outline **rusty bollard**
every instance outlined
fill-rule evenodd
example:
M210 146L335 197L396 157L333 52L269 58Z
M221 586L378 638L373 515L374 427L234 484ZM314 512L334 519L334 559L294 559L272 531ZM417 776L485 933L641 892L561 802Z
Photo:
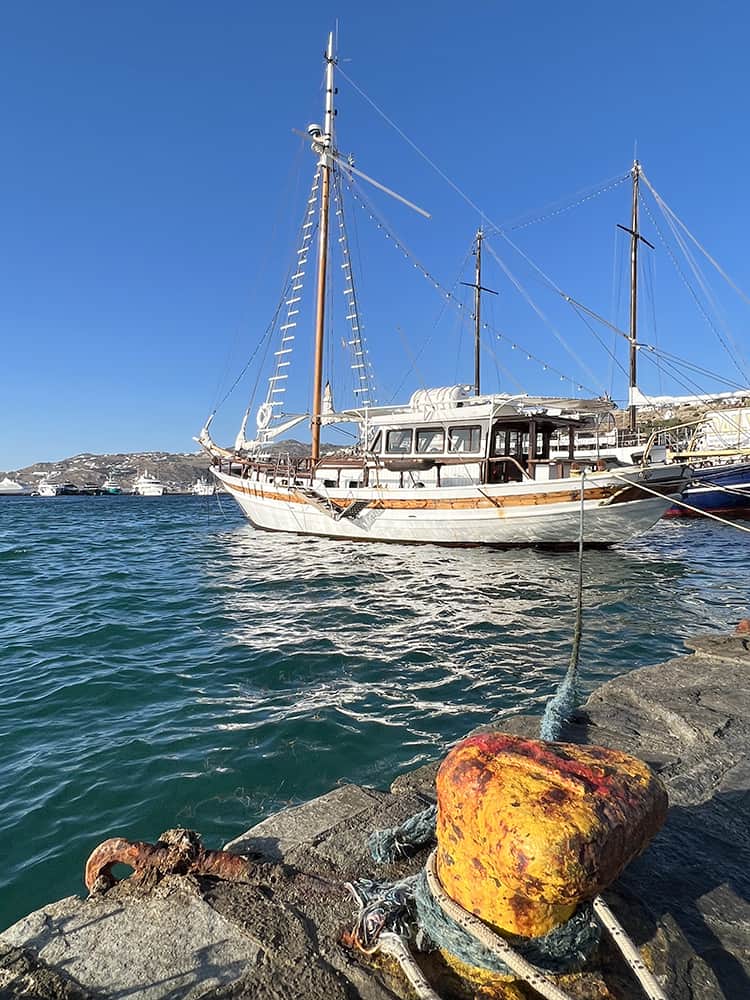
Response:
M123 838L111 838L100 844L89 856L85 869L85 883L90 893L103 892L110 888L118 881L112 874L112 868L115 864L122 863L134 869L133 878L139 881L149 876L157 881L166 874L208 875L236 881L247 880L253 865L246 857L225 851L205 849L198 834L194 831L177 828L164 832L155 844L128 840Z
M634 856L641 852L666 819L667 797L662 785L645 764L629 755L601 747L542 742L499 732L472 735L451 750L437 774L437 875L446 894L501 935L529 939L545 935L568 921L580 905L611 884ZM508 977L468 964L443 947L442 956L460 975L483 989L498 988Z

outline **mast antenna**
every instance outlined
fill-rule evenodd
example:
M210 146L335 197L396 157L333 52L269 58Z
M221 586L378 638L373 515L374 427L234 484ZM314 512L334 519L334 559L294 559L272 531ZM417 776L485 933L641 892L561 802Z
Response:
M482 242L485 235L481 225L476 234L474 255L476 259L475 274L475 283L461 282L461 284L474 288L475 293L474 300L474 325L475 329L474 348L474 396L480 396L480 345L481 323L481 291L497 295L497 291L481 286L481 262Z

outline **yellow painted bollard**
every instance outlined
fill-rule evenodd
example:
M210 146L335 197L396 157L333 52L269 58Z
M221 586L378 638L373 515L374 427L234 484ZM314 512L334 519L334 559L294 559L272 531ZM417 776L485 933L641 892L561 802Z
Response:
M453 899L501 933L529 937L541 936L568 919L579 905L613 882L632 858L641 852L666 819L667 797L663 786L644 763L624 753L599 747L537 741L495 732L473 735L453 749L442 764L437 777L437 872L444 889Z

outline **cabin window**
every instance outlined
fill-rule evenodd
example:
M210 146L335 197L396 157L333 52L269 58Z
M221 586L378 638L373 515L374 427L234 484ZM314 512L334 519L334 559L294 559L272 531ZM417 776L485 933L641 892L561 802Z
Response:
M368 451L372 453L378 453L380 449L381 443L381 432L379 429L372 437L370 443L368 447Z
M449 451L455 453L476 453L480 451L481 447L481 427L477 425L476 426L454 427L450 428L448 437Z
M431 454L444 452L444 431L440 428L433 428L431 429L421 429L416 431L416 451L420 454Z
M412 445L412 431L408 429L389 430L386 437L386 452L393 454L410 454Z

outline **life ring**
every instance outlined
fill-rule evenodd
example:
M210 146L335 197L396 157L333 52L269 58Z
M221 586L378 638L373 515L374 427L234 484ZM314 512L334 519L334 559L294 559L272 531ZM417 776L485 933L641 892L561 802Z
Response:
M273 409L272 404L268 402L264 402L258 409L256 417L256 425L259 431L267 428L273 416Z

